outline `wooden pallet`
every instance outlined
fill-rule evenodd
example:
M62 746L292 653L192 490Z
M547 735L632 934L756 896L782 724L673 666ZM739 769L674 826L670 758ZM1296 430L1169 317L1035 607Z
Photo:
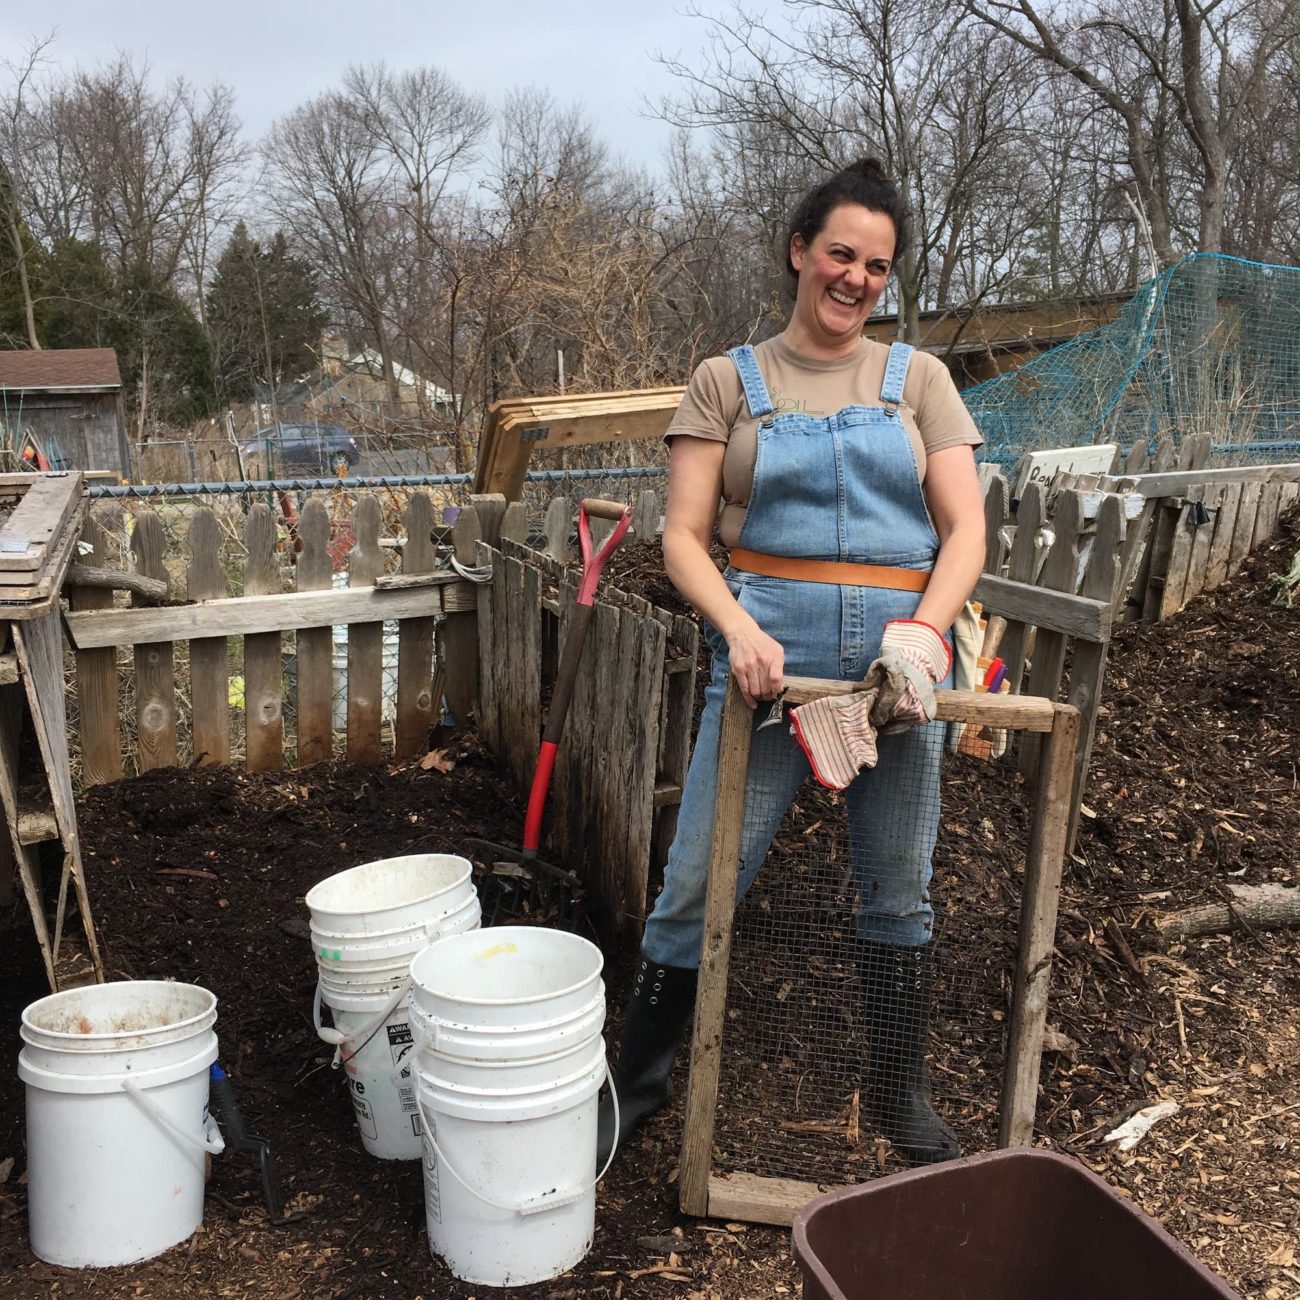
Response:
M56 605L60 587L74 554L76 542L88 504L80 472L0 475L0 511L5 512L0 527L0 617L16 620L42 617Z

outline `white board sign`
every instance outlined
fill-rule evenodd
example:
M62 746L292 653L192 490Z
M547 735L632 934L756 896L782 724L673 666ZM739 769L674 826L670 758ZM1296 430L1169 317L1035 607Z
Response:
M1018 462L1015 482L1011 492L1012 498L1019 499L1030 483L1046 484L1059 472L1107 474L1118 449L1116 444L1101 444L1070 448L1050 449L1028 453Z

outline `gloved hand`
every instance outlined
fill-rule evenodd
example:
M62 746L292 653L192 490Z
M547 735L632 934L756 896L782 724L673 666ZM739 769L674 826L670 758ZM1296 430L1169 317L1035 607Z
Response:
M813 773L818 782L830 789L841 790L849 785L863 767L872 768L877 762L876 733L869 717L877 697L874 691L862 691L848 695L823 697L792 709L790 714L792 734L809 759Z
M886 622L879 656L870 666L865 678L866 685L878 692L870 720L884 735L900 732L913 725L932 721L935 711L934 685L946 676L951 665L951 652L940 632L920 620L899 620Z

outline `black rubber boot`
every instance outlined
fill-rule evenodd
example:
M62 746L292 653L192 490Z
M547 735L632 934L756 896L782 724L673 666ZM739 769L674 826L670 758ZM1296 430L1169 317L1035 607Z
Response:
M664 1106L669 1096L669 1078L678 1049L694 1012L698 970L654 964L643 953L639 956L612 1079L618 1095L619 1116L618 1131L615 1135L613 1102L608 1092L601 1099L598 1114L597 1170L602 1169L616 1141L621 1148L629 1136L651 1115Z
M956 1136L932 1109L929 1073L925 1057L932 977L929 955L924 948L906 948L868 942L864 944L861 973L870 1056L867 1100L885 1136L911 1165L932 1164L954 1159L961 1154Z

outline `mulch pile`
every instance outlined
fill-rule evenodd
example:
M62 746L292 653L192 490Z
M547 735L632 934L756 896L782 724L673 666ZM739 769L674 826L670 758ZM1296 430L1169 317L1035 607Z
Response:
M1300 809L1294 738L1300 726L1300 612L1272 605L1272 577L1286 570L1300 545L1300 519L1293 515L1233 581L1164 625L1126 625L1115 634L1081 830L1062 900L1039 1112L1042 1139L1099 1169L1247 1296L1275 1300L1300 1298L1300 1102L1300 944L1295 930L1242 930L1169 944L1158 937L1152 920L1173 909L1221 899L1229 882L1299 884ZM484 1300L493 1292L456 1282L427 1252L419 1169L366 1158L355 1138L350 1101L310 1023L314 977L302 895L323 876L362 861L407 851L457 851L469 837L518 843L525 797L505 784L471 738L454 751L455 770L329 765L267 777L208 769L164 771L88 791L78 806L86 867L111 978L176 977L217 992L222 1052L250 1128L273 1137L285 1196L302 1217L282 1229L267 1226L255 1169L236 1155L215 1161L204 1227L188 1244L132 1268L69 1273L33 1261L25 1237L23 1091L12 1069L0 1073L0 1290L19 1297L440 1297ZM726 1300L799 1293L784 1231L686 1220L675 1210L679 1106L651 1121L602 1186L594 1250L577 1270L553 1282L513 1292L524 1299L658 1296ZM967 884L996 910L1013 867L998 860L999 832L1024 814L1024 784L969 762L954 769L945 792L944 825L971 838L986 872ZM13 974L0 987L3 1051L15 1061L19 1010L45 991L21 897L0 920ZM678 609L655 549L624 550L605 579ZM1104 1137L1118 1122L1163 1098L1180 1105L1127 1154ZM612 1031L634 954L608 953Z

